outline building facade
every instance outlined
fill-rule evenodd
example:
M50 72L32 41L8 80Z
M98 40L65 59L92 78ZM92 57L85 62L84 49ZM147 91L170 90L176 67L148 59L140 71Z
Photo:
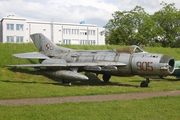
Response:
M75 24L71 23L66 23L48 22L32 21L28 21L24 18L15 18L17 17L11 15L7 17L3 17L0 23L0 42L5 43L27 43L32 42L30 35L36 33L41 33L43 34L52 41L57 44L73 44L92 45L105 45L105 37L103 33L104 29L105 28L97 27L96 25L86 24L83 22Z

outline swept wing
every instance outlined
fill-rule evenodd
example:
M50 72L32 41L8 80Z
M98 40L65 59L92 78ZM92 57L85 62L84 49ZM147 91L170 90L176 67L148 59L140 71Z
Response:
M93 66L125 66L127 65L123 63L111 62L87 62L83 63L64 63L60 64L62 63L58 64L54 63L56 64L49 63L39 64L28 64L14 65L8 65L6 66L13 67L78 67Z

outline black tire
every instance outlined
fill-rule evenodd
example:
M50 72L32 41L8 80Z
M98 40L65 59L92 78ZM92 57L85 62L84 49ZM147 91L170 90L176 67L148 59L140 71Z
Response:
M104 82L108 82L110 80L111 76L112 75L104 74L103 73L103 77L102 77Z
M140 87L148 87L148 83L146 81L142 81L140 85Z

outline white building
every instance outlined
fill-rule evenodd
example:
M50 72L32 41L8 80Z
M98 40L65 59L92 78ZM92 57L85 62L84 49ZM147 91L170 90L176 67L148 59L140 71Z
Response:
M30 39L30 34L36 33L40 33L44 34L44 35L55 43L58 44L80 44L105 45L105 38L104 34L102 34L104 30L104 28L97 27L96 25L86 24L82 22L80 23L75 24L71 23L66 23L48 22L32 21L28 21L24 18L16 18L15 16L11 15L7 17L3 17L0 23L0 42L5 43L9 42L12 43L25 43L32 42L31 37Z

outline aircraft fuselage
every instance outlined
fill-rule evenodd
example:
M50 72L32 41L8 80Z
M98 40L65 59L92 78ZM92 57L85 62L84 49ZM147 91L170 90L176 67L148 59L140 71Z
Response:
M109 74L119 76L130 76L135 75L150 76L154 75L161 76L169 74L173 72L174 59L171 57L167 55L160 54L156 54L144 52L136 53L119 53L112 50L113 51L74 51L63 53L57 53L53 56L52 60L53 58L58 59L62 59L66 60L66 62L70 63L74 63L74 62L78 63L89 62L111 62L124 63L127 65L123 66L117 67L109 65L105 68L101 68L100 71L98 66L92 66L92 67L88 69L83 69L83 71L88 71L105 74ZM112 69L110 72L109 69ZM107 71L106 69L108 69L108 73Z

